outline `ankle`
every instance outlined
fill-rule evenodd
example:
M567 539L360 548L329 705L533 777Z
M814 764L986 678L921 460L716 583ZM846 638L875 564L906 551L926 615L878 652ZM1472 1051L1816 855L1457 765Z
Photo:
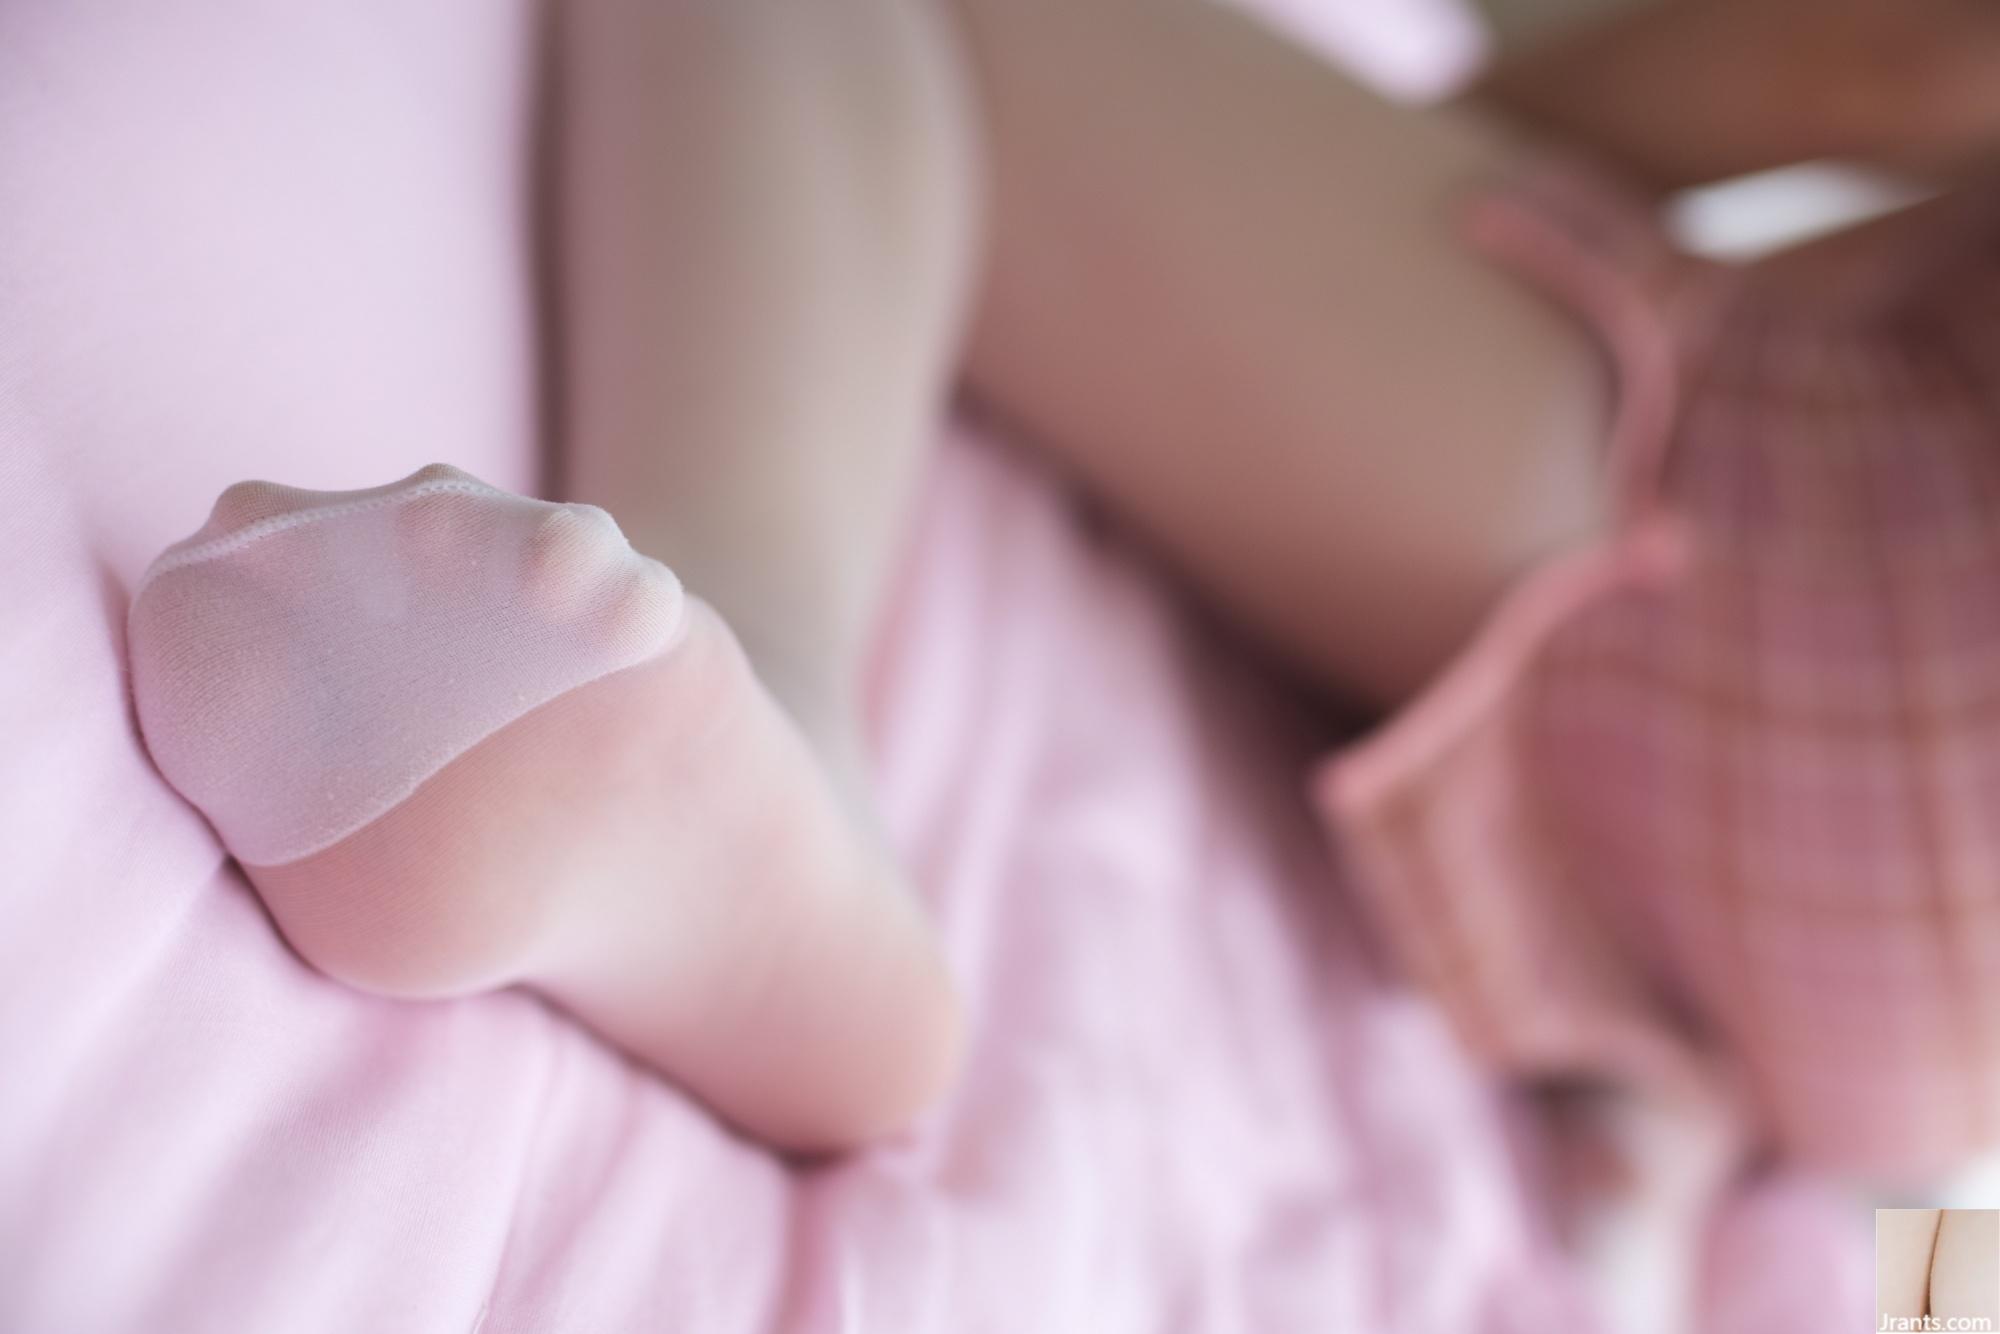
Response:
M858 672L850 665L860 654L837 650L817 651L782 637L733 620L729 623L759 683L790 719L838 788L861 796L871 789L870 769L860 716Z

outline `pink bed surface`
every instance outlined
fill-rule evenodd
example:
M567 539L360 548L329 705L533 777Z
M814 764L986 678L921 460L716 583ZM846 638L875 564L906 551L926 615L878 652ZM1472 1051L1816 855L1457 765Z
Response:
M783 1166L526 994L427 1005L376 1001L316 976L288 952L207 827L153 772L128 714L120 632L130 586L153 551L195 526L222 484L256 474L314 487L366 486L442 458L501 485L532 490L537 413L523 175L534 23L520 2L274 6L231 0L171 7L87 1L0 6L0 1102L0 1330L31 1331L1438 1331L1587 1330L1509 1153L1502 1107L1427 1006L1372 964L1303 801L1310 729L1037 467L971 427L943 441L884 640L872 698L884 801L971 997L971 1068L948 1104L908 1140L810 1173ZM1858 1329L1867 1309L1861 1234L1806 1186L1764 1187L1719 1222L1707 1327L1720 1331Z

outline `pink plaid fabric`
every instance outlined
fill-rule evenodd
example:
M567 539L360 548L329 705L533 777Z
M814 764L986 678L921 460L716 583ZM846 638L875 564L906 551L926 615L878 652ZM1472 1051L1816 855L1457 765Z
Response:
M1622 391L1609 464L1621 511L1612 537L1541 569L1501 607L1472 650L1404 713L1323 770L1319 801L1384 933L1414 978L1435 991L1471 1048L1511 1071L1664 1085L1724 1078L1772 1147L1806 1162L1900 1177L1937 1171L2000 1139L2000 188L1976 188L1746 268L1696 261L1672 250L1642 204L1570 167L1483 197L1471 215L1474 241L1584 318L1610 350Z

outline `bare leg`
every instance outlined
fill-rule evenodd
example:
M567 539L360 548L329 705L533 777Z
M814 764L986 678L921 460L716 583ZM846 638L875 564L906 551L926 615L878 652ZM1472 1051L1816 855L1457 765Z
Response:
M1511 152L1497 134L1463 114L1392 107L1229 8L1196 0L960 0L987 106L994 167L993 250L969 354L972 385L1027 427L1237 616L1328 679L1388 702L1407 696L1461 643L1507 581L1533 557L1586 535L1600 520L1595 467L1607 407L1598 355L1583 333L1466 251L1452 232L1455 197L1507 168Z
M1513 169L1518 152L1497 129L1464 110L1417 111L1389 104L1230 9L1204 0L959 0L985 97L994 170L991 255L968 358L973 387L1021 423L1226 609L1325 682L1391 704L1413 693L1466 641L1508 582L1538 556L1591 536L1604 520L1598 460L1608 426L1608 376L1590 335L1468 249L1455 230L1459 199ZM1669 1328L1692 1291L1690 1257L1709 1183L1728 1161L1697 1127L1620 1105L1608 1142L1637 1158L1629 1190L1580 1189L1567 1201L1579 1254L1623 1315L1621 1284L1651 1298L1645 1328Z

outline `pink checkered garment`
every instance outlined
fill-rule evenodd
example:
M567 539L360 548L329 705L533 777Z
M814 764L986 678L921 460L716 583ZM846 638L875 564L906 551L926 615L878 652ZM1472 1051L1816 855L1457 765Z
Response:
M1415 703L1322 772L1319 802L1385 936L1414 978L1437 994L1471 1048L1512 1072L1668 1084L1725 1069L1769 1145L1804 1162L1901 1177L1937 1171L2000 1139L2000 185L1986 184L1747 267L1692 260L1665 242L1644 205L1570 166L1481 198L1470 215L1473 240L1586 321L1609 349L1621 390L1610 463L1620 511L1610 538L1540 569L1500 608L1471 650Z

